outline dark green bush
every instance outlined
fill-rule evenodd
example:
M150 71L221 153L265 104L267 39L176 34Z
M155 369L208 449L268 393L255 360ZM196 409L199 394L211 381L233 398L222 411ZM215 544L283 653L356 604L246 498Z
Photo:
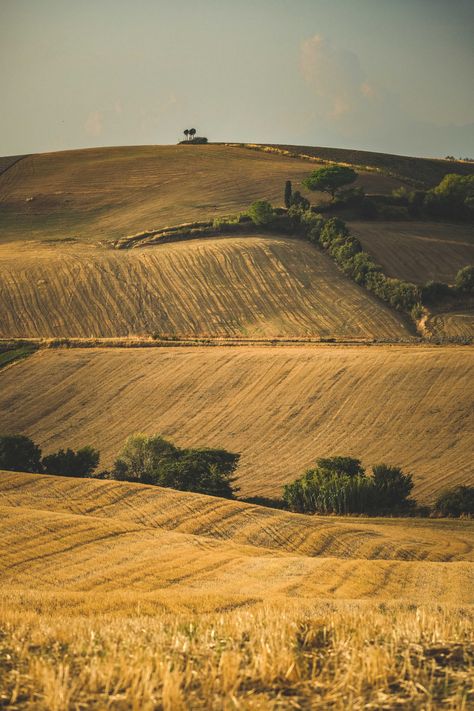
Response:
M456 174L446 174L438 186L426 193L423 205L425 212L436 217L459 219L473 218L474 214L474 176L464 176Z
M55 453L44 457L42 461L42 467L44 472L50 474L63 476L80 477L88 477L95 471L99 464L100 456L98 451L89 446L79 449L75 452L71 449L64 450L62 449Z
M421 289L421 302L426 305L433 305L450 296L451 292L449 285L445 283L431 280L426 283Z
M271 224L275 215L272 205L268 201L262 200L258 200L251 205L248 211L248 215L256 226L267 226Z
M0 437L0 469L12 471L35 473L39 473L42 471L41 462L41 449L29 437L22 435L4 435Z
M474 516L474 487L470 486L460 485L441 493L438 497L435 503L435 511L443 516L447 516L458 517L464 515Z
M458 271L455 280L455 285L457 290L466 294L470 294L474 293L474 266L468 265Z

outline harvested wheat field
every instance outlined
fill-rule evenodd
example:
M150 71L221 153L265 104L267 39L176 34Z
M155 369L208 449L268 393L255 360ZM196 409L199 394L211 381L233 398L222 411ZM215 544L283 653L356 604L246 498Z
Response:
M138 431L160 433L180 445L222 447L243 454L238 472L242 495L280 495L282 484L295 478L318 457L345 454L359 457L368 465L384 462L404 467L415 476L415 497L427 502L444 487L460 483L472 483L471 455L474 441L472 392L474 353L469 347L377 346L178 347L142 349L75 349L43 350L3 371L1 376L0 409L0 430L29 434L48 452L62 447L91 444L101 449L103 466L110 465L128 434Z
M328 257L303 240L249 234L245 236L201 239L134 250L106 250L80 245L56 247L32 244L16 249L0 245L0 337L106 337L159 334L182 336L311 337L410 339L414 330L407 320L345 277Z
M0 472L0 540L5 553L1 560L0 624L2 631L0 679L4 708L26 708L30 699L38 709L109 708L174 709L276 709L297 708L358 708L362 700L379 708L446 701L454 709L464 709L471 698L472 647L473 525L468 522L311 518L208 497L139 485Z
M427 319L425 323L426 333L433 338L442 338L447 336L451 338L462 339L474 338L474 307L461 309L451 311L435 310Z
M457 270L469 264L474 264L474 230L472 225L454 224L439 222L412 221L386 222L373 221L371 222L354 222L350 225L352 233L360 240L363 246L381 265L387 275L420 284L430 280L442 281L453 285Z
M77 239L93 242L114 240L141 231L245 210L254 199L265 198L278 205L283 202L284 180L291 179L296 185L318 165L303 160L251 151L242 147L221 145L191 146L146 146L92 149L38 154L25 157L10 167L0 177L0 200L2 207L0 226L0 241L5 242L20 240ZM368 189L377 190L378 174L367 173L360 176L359 183ZM398 187L399 181L393 180L393 187Z

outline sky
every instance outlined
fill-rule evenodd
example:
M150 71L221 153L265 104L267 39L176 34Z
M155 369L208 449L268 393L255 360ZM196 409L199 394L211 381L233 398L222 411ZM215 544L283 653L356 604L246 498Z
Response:
M193 127L211 141L260 142L352 148L431 157L450 155L474 158L474 0L0 0L0 156L98 146L177 143L184 129Z

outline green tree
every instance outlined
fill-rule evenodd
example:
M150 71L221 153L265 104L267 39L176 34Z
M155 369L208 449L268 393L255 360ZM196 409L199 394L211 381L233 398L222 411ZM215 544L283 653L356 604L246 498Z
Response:
M38 473L42 472L41 461L41 449L29 437L22 435L5 435L0 437L0 469L23 472Z
M290 208L291 204L292 204L291 199L292 201L292 184L290 180L287 180L285 184L284 199L284 201L286 208Z
M272 205L268 201L262 200L258 200L251 205L248 211L248 215L256 226L268 226L274 220L274 211Z
M232 498L237 490L234 485L235 477L233 476L241 455L218 449L185 449L179 448L158 435L149 436L139 433L128 438L113 467L112 478L162 486L185 491L192 491L205 494Z
M474 293L474 266L468 265L458 271L455 280L455 285L458 290L462 292L469 293Z
M357 178L357 173L351 168L345 166L333 165L316 170L307 178L302 181L302 184L308 189L312 191L317 191L329 193L333 200L340 189L354 182Z
M373 481L375 489L377 507L383 509L390 509L405 508L408 504L408 498L414 486L412 476L408 474L404 474L401 468L384 464L379 464L372 467L373 475Z
M435 505L435 511L444 516L451 516L458 517L462 515L474 515L474 487L470 486L461 485L448 490L443 491L436 500Z
M77 477L85 477L89 476L97 469L100 459L99 451L89 446L76 450L76 452L69 448L66 450L61 449L57 452L43 458L42 462L43 472L55 475Z

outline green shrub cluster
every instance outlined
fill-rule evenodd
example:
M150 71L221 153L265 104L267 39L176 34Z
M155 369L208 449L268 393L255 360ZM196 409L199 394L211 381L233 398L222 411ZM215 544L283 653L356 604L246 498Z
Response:
M359 240L351 235L345 223L338 218L334 217L326 221L320 232L319 243L333 258L343 271L357 282L391 305L395 309L409 313L420 303L420 288L414 284L397 279L388 277L383 273L381 266L376 263L370 254L364 251Z
M367 475L359 460L349 457L335 457L317 460L315 468L309 470L301 477L284 487L283 499L290 510L301 513L338 514L360 513L371 514L396 513L407 511L415 505L409 498L413 486L412 475L404 474L400 468L381 464L373 467L371 477Z
M474 515L474 486L469 486L461 485L442 492L435 501L435 512L442 516L458 517L461 516L470 516Z
M75 451L71 449L65 450L61 449L57 452L42 458L41 448L28 437L23 435L6 435L0 437L0 469L23 472L40 473L77 477L84 477L91 476L98 466L100 458L99 452L90 446L84 447Z
M189 491L227 498L234 498L236 491L234 474L241 455L222 450L202 448L196 449L180 448L158 435L148 435L139 433L129 436L113 467L108 478L162 486L184 491Z

